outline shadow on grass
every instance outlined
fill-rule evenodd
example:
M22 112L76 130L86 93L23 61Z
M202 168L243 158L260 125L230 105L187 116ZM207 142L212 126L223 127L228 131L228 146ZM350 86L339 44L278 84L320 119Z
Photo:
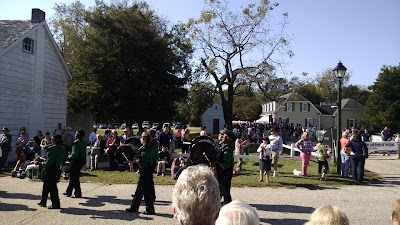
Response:
M0 202L0 211L16 211L20 210L29 211L37 211L37 209L33 209L28 207L29 206L18 204L4 203ZM3 197L2 194L1 196Z
M315 209L316 208L310 207L301 206L293 205L277 205L259 204L249 204L252 206L256 208L257 210L270 212L289 213L298 213L311 214Z
M273 225L301 225L308 221L307 220L299 219L291 219L287 218L283 219L274 219L260 218L260 222L267 223Z
M81 170L80 176L83 177L97 177L99 176L91 173L90 173L82 171Z

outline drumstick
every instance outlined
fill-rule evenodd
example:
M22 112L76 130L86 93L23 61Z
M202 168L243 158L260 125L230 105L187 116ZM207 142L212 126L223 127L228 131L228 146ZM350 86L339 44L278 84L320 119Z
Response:
M122 154L127 161L130 161L126 156L123 151Z
M205 157L210 164L211 164L211 162L207 156L207 155L204 151L203 153L204 157Z

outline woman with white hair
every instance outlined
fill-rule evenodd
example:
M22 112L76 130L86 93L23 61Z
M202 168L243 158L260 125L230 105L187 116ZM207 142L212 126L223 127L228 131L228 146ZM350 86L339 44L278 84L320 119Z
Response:
M246 203L238 200L235 200L226 205L223 206L220 211L217 219L215 225L240 225L244 224L249 225L256 225L260 224L259 216L258 215L256 211L256 210Z
M174 216L178 221L179 224L204 225L211 225L215 223L220 207L220 194L219 185L212 171L206 165L197 165L195 166L191 166L185 169L180 175L173 190L172 201Z
M341 211L338 207L329 205L325 205L316 209L312 214L309 222L305 223L305 225L349 225L349 221L345 213Z

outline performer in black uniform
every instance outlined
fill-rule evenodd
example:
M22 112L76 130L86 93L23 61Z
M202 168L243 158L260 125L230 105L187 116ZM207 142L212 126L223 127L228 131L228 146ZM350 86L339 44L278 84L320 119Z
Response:
M85 158L86 154L86 145L83 140L82 140L86 133L82 130L77 130L75 136L76 134L76 139L73 144L72 147L71 154L67 158L71 161L70 176L69 184L66 191L62 194L71 197L73 190L74 188L75 190L74 197L77 198L81 198L82 196L79 177L80 175L80 171L83 165L85 164L86 160Z
M58 192L57 184L60 178L60 167L62 163L66 161L66 152L65 148L62 143L61 135L54 135L52 139L54 145L48 147L46 160L42 164L45 169L45 174L42 192L42 198L38 205L42 207L46 207L48 195L50 193L51 200L53 205L48 207L50 209L60 209L60 202Z
M232 201L231 194L230 194L232 175L234 160L233 152L234 150L233 144L234 136L233 132L224 130L221 130L219 135L220 145L220 155L218 156L216 168L217 170L217 179L220 185L220 192L224 199L223 204L226 204Z
M138 212L141 200L142 200L143 196L146 204L146 210L143 214L154 215L155 213L154 204L155 196L153 174L156 162L157 157L157 153L156 149L152 146L151 139L150 135L144 131L141 136L141 141L142 145L139 149L139 157L138 161L140 169L139 170L139 178L135 194L130 207L125 210L128 212Z

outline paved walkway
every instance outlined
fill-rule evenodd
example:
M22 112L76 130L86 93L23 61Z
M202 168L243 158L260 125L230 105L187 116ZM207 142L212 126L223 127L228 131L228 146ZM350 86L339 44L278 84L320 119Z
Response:
M367 169L380 173L385 178L383 182L360 186L355 185L340 187L321 187L311 190L304 188L289 189L283 188L232 188L233 199L240 199L249 203L256 208L263 224L281 225L279 224L302 224L306 222L312 212L318 207L325 204L332 204L341 207L347 214L352 224L383 225L390 224L391 207L394 201L400 197L400 160L395 160L395 156L371 156L366 165ZM171 200L172 186L156 186L157 199L156 206L157 216L148 216L141 214L130 214L125 212L125 208L129 206L131 199L130 194L134 191L135 185L113 185L88 183L82 184L84 199L74 199L61 196L61 210L49 210L35 205L40 199L42 183L5 177L0 179L0 224L144 224L177 224L172 215ZM66 187L66 183L62 182L58 185L60 194ZM139 209L144 211L144 206Z

